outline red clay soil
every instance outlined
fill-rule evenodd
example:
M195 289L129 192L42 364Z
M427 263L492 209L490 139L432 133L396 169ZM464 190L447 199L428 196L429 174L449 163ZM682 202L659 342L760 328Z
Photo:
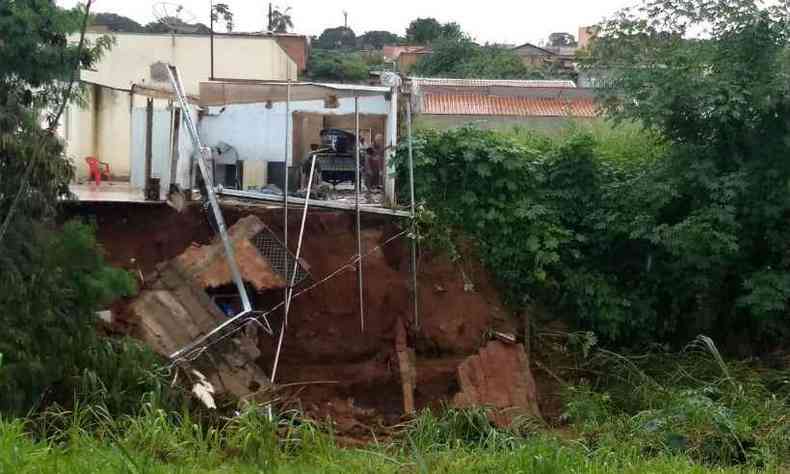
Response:
M399 238L364 261L365 332L361 330L356 272L347 271L293 301L276 383L291 384L293 394L304 410L317 417L376 412L386 422L396 422L402 416L402 396L395 346L395 325L401 318L409 329L409 344L417 350L417 380L415 398L417 409L451 400L459 388L456 371L466 357L474 355L485 342L490 329L513 326L506 316L497 293L483 271L472 272L474 290L465 292L465 281L458 266L444 258L424 256L420 260L419 293L421 326L418 331L412 324L408 240ZM71 211L74 215L95 218L98 236L110 263L147 274L153 272L157 264L176 257L193 243L208 244L213 234L199 208L192 205L180 214L168 207L127 204L98 204L75 207ZM308 216L302 257L309 265L313 283L348 263L357 250L352 213L312 211ZM401 231L390 217L363 217L363 253ZM255 214L278 235L282 236L282 210L258 207L224 206L224 212L228 225L249 214ZM276 339L266 336L262 338L260 365L270 374ZM293 209L289 214L289 248L296 249L301 212ZM253 298L258 309L267 309L282 300L282 291L261 294ZM273 326L279 327L281 316L276 313L271 319Z

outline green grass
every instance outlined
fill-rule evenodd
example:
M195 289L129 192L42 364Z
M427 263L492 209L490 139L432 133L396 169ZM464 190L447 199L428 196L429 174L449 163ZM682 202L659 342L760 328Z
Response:
M717 473L790 472L790 372L747 363L726 362L710 339L700 337L679 355L660 351L629 357L602 350L587 350L575 370L598 375L566 388L564 423L560 429L549 428L544 422L520 419L508 430L494 428L485 409L427 411L398 427L390 439L373 441L364 448L344 448L337 445L331 427L307 420L295 412L284 413L271 422L262 410L254 407L228 418L187 407L178 412L158 396L148 396L130 410L119 411L94 395L68 409L55 406L24 419L0 418L0 473L119 473L142 474L177 473L496 473ZM98 396L107 392L99 386Z
M322 441L313 440L290 451L280 446L275 453L267 443L268 432L259 432L246 440L259 446L260 450L239 451L230 446L223 447L209 439L200 439L184 432L176 436L177 443L165 442L167 454L157 451L154 446L140 447L134 439L135 435L112 441L83 434L67 441L34 441L27 435L21 421L0 422L0 473L147 473L255 473L259 472L292 473L320 472L333 473L489 473L608 473L612 472L635 473L731 473L758 472L752 469L724 468L709 468L693 464L688 458L679 456L661 456L645 457L634 451L587 451L575 442L563 441L549 435L540 435L524 439L512 446L496 448L460 444L454 447L444 445L419 447L395 442L385 445L373 445L365 449L344 449L335 447L328 438ZM252 440L260 435L261 441Z

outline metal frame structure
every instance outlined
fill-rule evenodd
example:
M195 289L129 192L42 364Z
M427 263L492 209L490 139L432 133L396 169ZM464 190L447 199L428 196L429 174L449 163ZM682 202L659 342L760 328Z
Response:
M231 274L240 296L243 308L241 312L202 337L171 355L171 359L177 359L185 353L197 347L249 315L253 310L236 260L235 254L217 198L214 188L210 183L209 176L208 160L211 156L210 148L203 146L196 126L193 120L179 71L175 66L168 65L167 70L177 99L182 110L181 117L188 130L194 146L198 152L198 166L202 174L207 198L220 235Z

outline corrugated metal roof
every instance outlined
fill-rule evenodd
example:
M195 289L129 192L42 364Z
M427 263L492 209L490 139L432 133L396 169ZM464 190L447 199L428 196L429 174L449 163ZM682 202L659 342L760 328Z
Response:
M409 79L415 87L430 86L478 87L489 87L493 86L506 87L529 88L576 88L575 82L568 80L509 80L475 79L434 78L429 78L413 77Z
M463 95L430 94L422 96L421 113L437 115L468 115L542 117L565 117L592 118L597 116L598 109L593 99L587 98L562 98L514 97Z

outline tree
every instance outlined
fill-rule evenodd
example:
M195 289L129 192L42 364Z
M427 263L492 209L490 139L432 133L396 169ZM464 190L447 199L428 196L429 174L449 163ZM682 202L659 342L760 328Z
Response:
M234 16L227 3L217 3L213 4L211 12L211 22L214 23L218 22L220 18L225 22L227 32L232 32L233 28L233 20Z
M603 23L583 67L604 72L613 88L600 91L608 113L620 121L638 121L646 127L660 131L672 144L668 160L654 179L666 191L655 194L657 209L632 229L651 250L653 270L663 268L675 278L661 281L663 294L670 296L669 307L662 307L662 317L679 313L697 322L701 329L719 327L738 332L752 331L782 337L788 333L787 304L790 299L790 262L787 257L790 230L785 222L790 210L787 194L790 170L786 157L790 154L790 122L782 118L790 113L787 10L779 7L763 7L755 0L693 0L679 4L670 0L650 0ZM705 28L706 35L700 39L688 33Z
M167 17L154 22L150 22L144 27L146 32L150 33L167 34L177 34L181 33L198 34L206 35L211 33L211 28L208 26L201 23L196 23L194 24L188 23L177 17Z
M434 18L417 18L410 23L406 31L407 40L412 43L417 44L428 44L442 36L443 28L441 24Z
M56 384L68 391L75 389L72 383L85 366L80 364L95 338L95 311L114 297L132 292L133 282L128 273L108 267L100 256L90 228L77 223L68 224L56 231L54 220L59 200L68 196L68 185L73 176L73 169L55 132L66 105L75 100L79 70L92 67L111 43L111 38L101 37L93 44L84 35L89 21L90 1L84 6L65 11L49 1L27 0L0 3L0 62L4 65L0 70L0 269L0 323L7 329L0 338L0 350L4 355L4 363L0 371L0 384L4 391L0 401L0 412L23 413L32 408ZM81 38L76 42L68 38L79 30Z
M441 28L440 38L448 39L453 40L458 40L466 36L467 36L458 23L454 22L450 22L442 25Z
M287 7L283 9L280 7L275 7L270 10L269 19L268 30L278 33L286 33L294 26L290 15L291 7Z
M575 37L572 34L564 32L556 32L550 34L548 40L548 45L554 47L572 47L578 44Z
M385 45L400 44L403 40L397 35L387 31L369 31L358 37L358 47L362 49L372 49L381 50Z
M140 24L130 18L113 13L106 12L104 13L98 13L92 17L92 24L94 25L107 27L111 32L125 32L140 33L145 31L145 28Z
M311 79L342 82L360 82L368 79L368 67L359 54L334 50L328 50L312 49L307 65L308 75Z
M467 36L462 36L454 38L450 37L437 39L432 46L432 54L427 55L418 62L413 71L414 75L430 77L473 78L502 79L542 79L554 77L547 67L542 69L527 67L516 53L510 50L489 46L482 47L476 44Z
M356 35L352 29L342 26L334 28L329 28L324 30L318 39L317 46L320 49L332 50L333 49L352 49L356 47Z

